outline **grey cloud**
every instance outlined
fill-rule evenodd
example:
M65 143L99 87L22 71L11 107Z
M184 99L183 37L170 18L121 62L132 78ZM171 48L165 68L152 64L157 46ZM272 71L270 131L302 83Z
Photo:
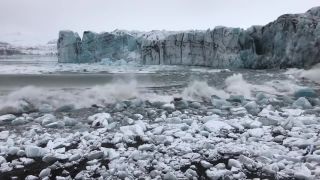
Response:
M0 0L0 34L12 32L19 32L32 34L36 34L40 37L49 39L56 38L58 30L65 29L71 29L77 31L81 34L85 30L91 30L99 32L104 31L110 31L116 29L141 30L165 29L172 30L201 29L205 29L212 28L218 25L246 28L254 24L265 24L273 20L283 13L295 13L304 12L311 7L320 5L319 0L269 0L267 1L261 0L161 0Z

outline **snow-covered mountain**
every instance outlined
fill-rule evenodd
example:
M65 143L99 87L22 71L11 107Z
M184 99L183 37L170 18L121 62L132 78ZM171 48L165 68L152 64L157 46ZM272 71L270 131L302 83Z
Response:
M56 43L56 41L51 41L46 44L42 45L15 45L5 42L0 42L0 56L23 55L32 55L51 56L56 56L57 52Z
M0 36L0 56L24 55L31 55L52 56L56 56L57 52L57 40L53 40L49 41L51 37L45 38L43 36L39 36L39 34L24 32L11 32L9 33L1 33Z

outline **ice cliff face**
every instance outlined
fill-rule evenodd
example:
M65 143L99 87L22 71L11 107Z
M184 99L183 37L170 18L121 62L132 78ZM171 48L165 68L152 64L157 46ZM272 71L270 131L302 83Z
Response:
M280 16L277 20L261 27L253 27L247 30L247 33L255 40L256 53L256 57L250 66L254 68L292 67L306 67L320 62L320 7L315 7L303 14L288 14Z
M79 35L78 34L71 31L61 31L59 34L59 38L57 43L58 55L58 61L64 63L73 63L78 62L78 57L81 53L80 52L81 39Z
M218 67L239 67L243 65L240 59L244 61L248 56L245 54L253 54L255 50L254 44L252 38L247 35L244 30L237 28L216 27L215 29L202 32L185 32L171 35L162 40L156 41L150 41L148 40L142 41L141 50L142 62L145 64L163 64L186 65L194 65Z
M69 62L73 63L80 62L94 62L99 61L104 58L121 59L126 59L130 58L138 60L145 64L195 65L222 68L226 67L231 68L267 68L306 67L320 62L320 7L315 7L303 14L289 14L281 16L276 20L264 26L254 26L246 30L238 28L217 27L212 30L202 31L171 32L155 31L144 33L124 31L116 31L108 33L97 34L89 31L84 32L82 40L77 33L69 31L61 31L59 35L58 46L58 54L59 62Z
M136 52L138 49L137 39L133 36L127 33L123 32L103 33L99 34L89 31L84 32L82 40L78 34L71 31L62 31L59 33L58 46L58 54L59 62L74 63L95 62L99 61L104 58L118 59L129 58L131 52Z

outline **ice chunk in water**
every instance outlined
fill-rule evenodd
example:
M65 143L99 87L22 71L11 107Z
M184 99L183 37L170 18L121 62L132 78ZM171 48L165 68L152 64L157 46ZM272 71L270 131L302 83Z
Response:
M295 92L294 95L294 96L298 98L301 97L317 97L317 95L315 91L313 89L309 88L303 88L305 89L300 89Z
M16 116L12 114L8 114L0 116L0 124L7 122L10 122L16 118Z
M21 117L17 118L10 123L15 126L16 125L22 125L28 123L28 122L25 117Z
M204 124L203 127L206 131L212 132L214 133L218 133L222 130L231 130L234 128L232 127L228 124L224 122L215 120L210 120Z
M0 157L0 166L2 163L6 163L7 162L5 158L1 156Z
M228 100L228 101L242 103L246 100L245 99L243 95L231 95L229 99Z
M51 172L51 169L49 168L45 168L47 169L44 169L40 172L39 176L40 178L44 178L50 176Z
M92 121L92 127L107 127L108 125L108 119L112 118L110 117L112 116L108 113L100 113L93 115L89 117L88 118L89 121Z
M142 137L143 135L144 137L144 131L146 130L146 126L145 125L142 121L138 120L140 121L136 121L135 125L128 126L124 126L120 127L120 131L125 135L129 137L138 136Z
M9 134L9 131L1 131L0 134L0 140L4 140L8 138Z
M244 106L249 113L253 115L257 115L260 111L260 109L256 102L254 101L252 101L248 103Z
M262 137L264 134L264 130L261 128L256 128L254 129L249 129L248 132L250 136L255 137Z
M54 115L50 114L46 114L34 120L37 122L41 123L41 125L45 126L49 124L57 121L56 117Z
M34 146L28 146L25 148L26 156L29 157L33 158L36 157L43 157L47 152L47 150L40 147Z
M303 97L301 97L293 103L293 107L298 108L304 109L308 109L312 108L312 106L309 101L305 98Z
M230 107L231 105L231 103L223 99L212 98L211 101L212 104L215 108L220 109L224 109L226 107Z
M269 98L265 93L261 92L260 92L256 94L256 100L258 104L268 104L269 100Z

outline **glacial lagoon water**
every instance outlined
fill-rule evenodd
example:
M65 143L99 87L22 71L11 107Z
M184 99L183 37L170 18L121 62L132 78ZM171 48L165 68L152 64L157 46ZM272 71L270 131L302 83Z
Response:
M89 107L97 103L113 103L119 100L124 100L132 98L140 98L153 101L163 101L170 102L176 97L192 100L201 101L205 99L209 100L212 95L224 98L228 98L231 95L242 95L248 99L253 99L257 93L262 92L274 97L279 96L292 96L295 91L304 87L310 87L315 89L319 89L319 84L299 77L287 70L281 70L277 69L273 70L213 69L206 67L178 66L147 66L134 63L121 63L109 62L86 64L62 64L57 62L55 57L22 57L0 60L1 69L0 74L0 97L2 101L9 104L22 99L28 99L29 102L41 102L38 107L45 103L56 107L71 104L77 107Z
M193 82L207 82L209 86L213 86L219 88L224 88L224 83L226 78L235 74L242 74L245 81L254 84L260 85L277 80L283 81L286 80L291 80L298 84L304 83L285 74L286 70L246 70L212 69L207 67L177 66L146 66L135 64L108 64L104 63L82 64L59 64L55 57L15 57L17 58L0 59L1 68L0 73L0 90L15 90L27 86L33 86L41 88L58 89L65 89L90 88L95 86L103 85L120 82L135 82L136 86L142 89L152 89L156 90L160 89L167 90L173 89L177 90L181 90L189 85Z

